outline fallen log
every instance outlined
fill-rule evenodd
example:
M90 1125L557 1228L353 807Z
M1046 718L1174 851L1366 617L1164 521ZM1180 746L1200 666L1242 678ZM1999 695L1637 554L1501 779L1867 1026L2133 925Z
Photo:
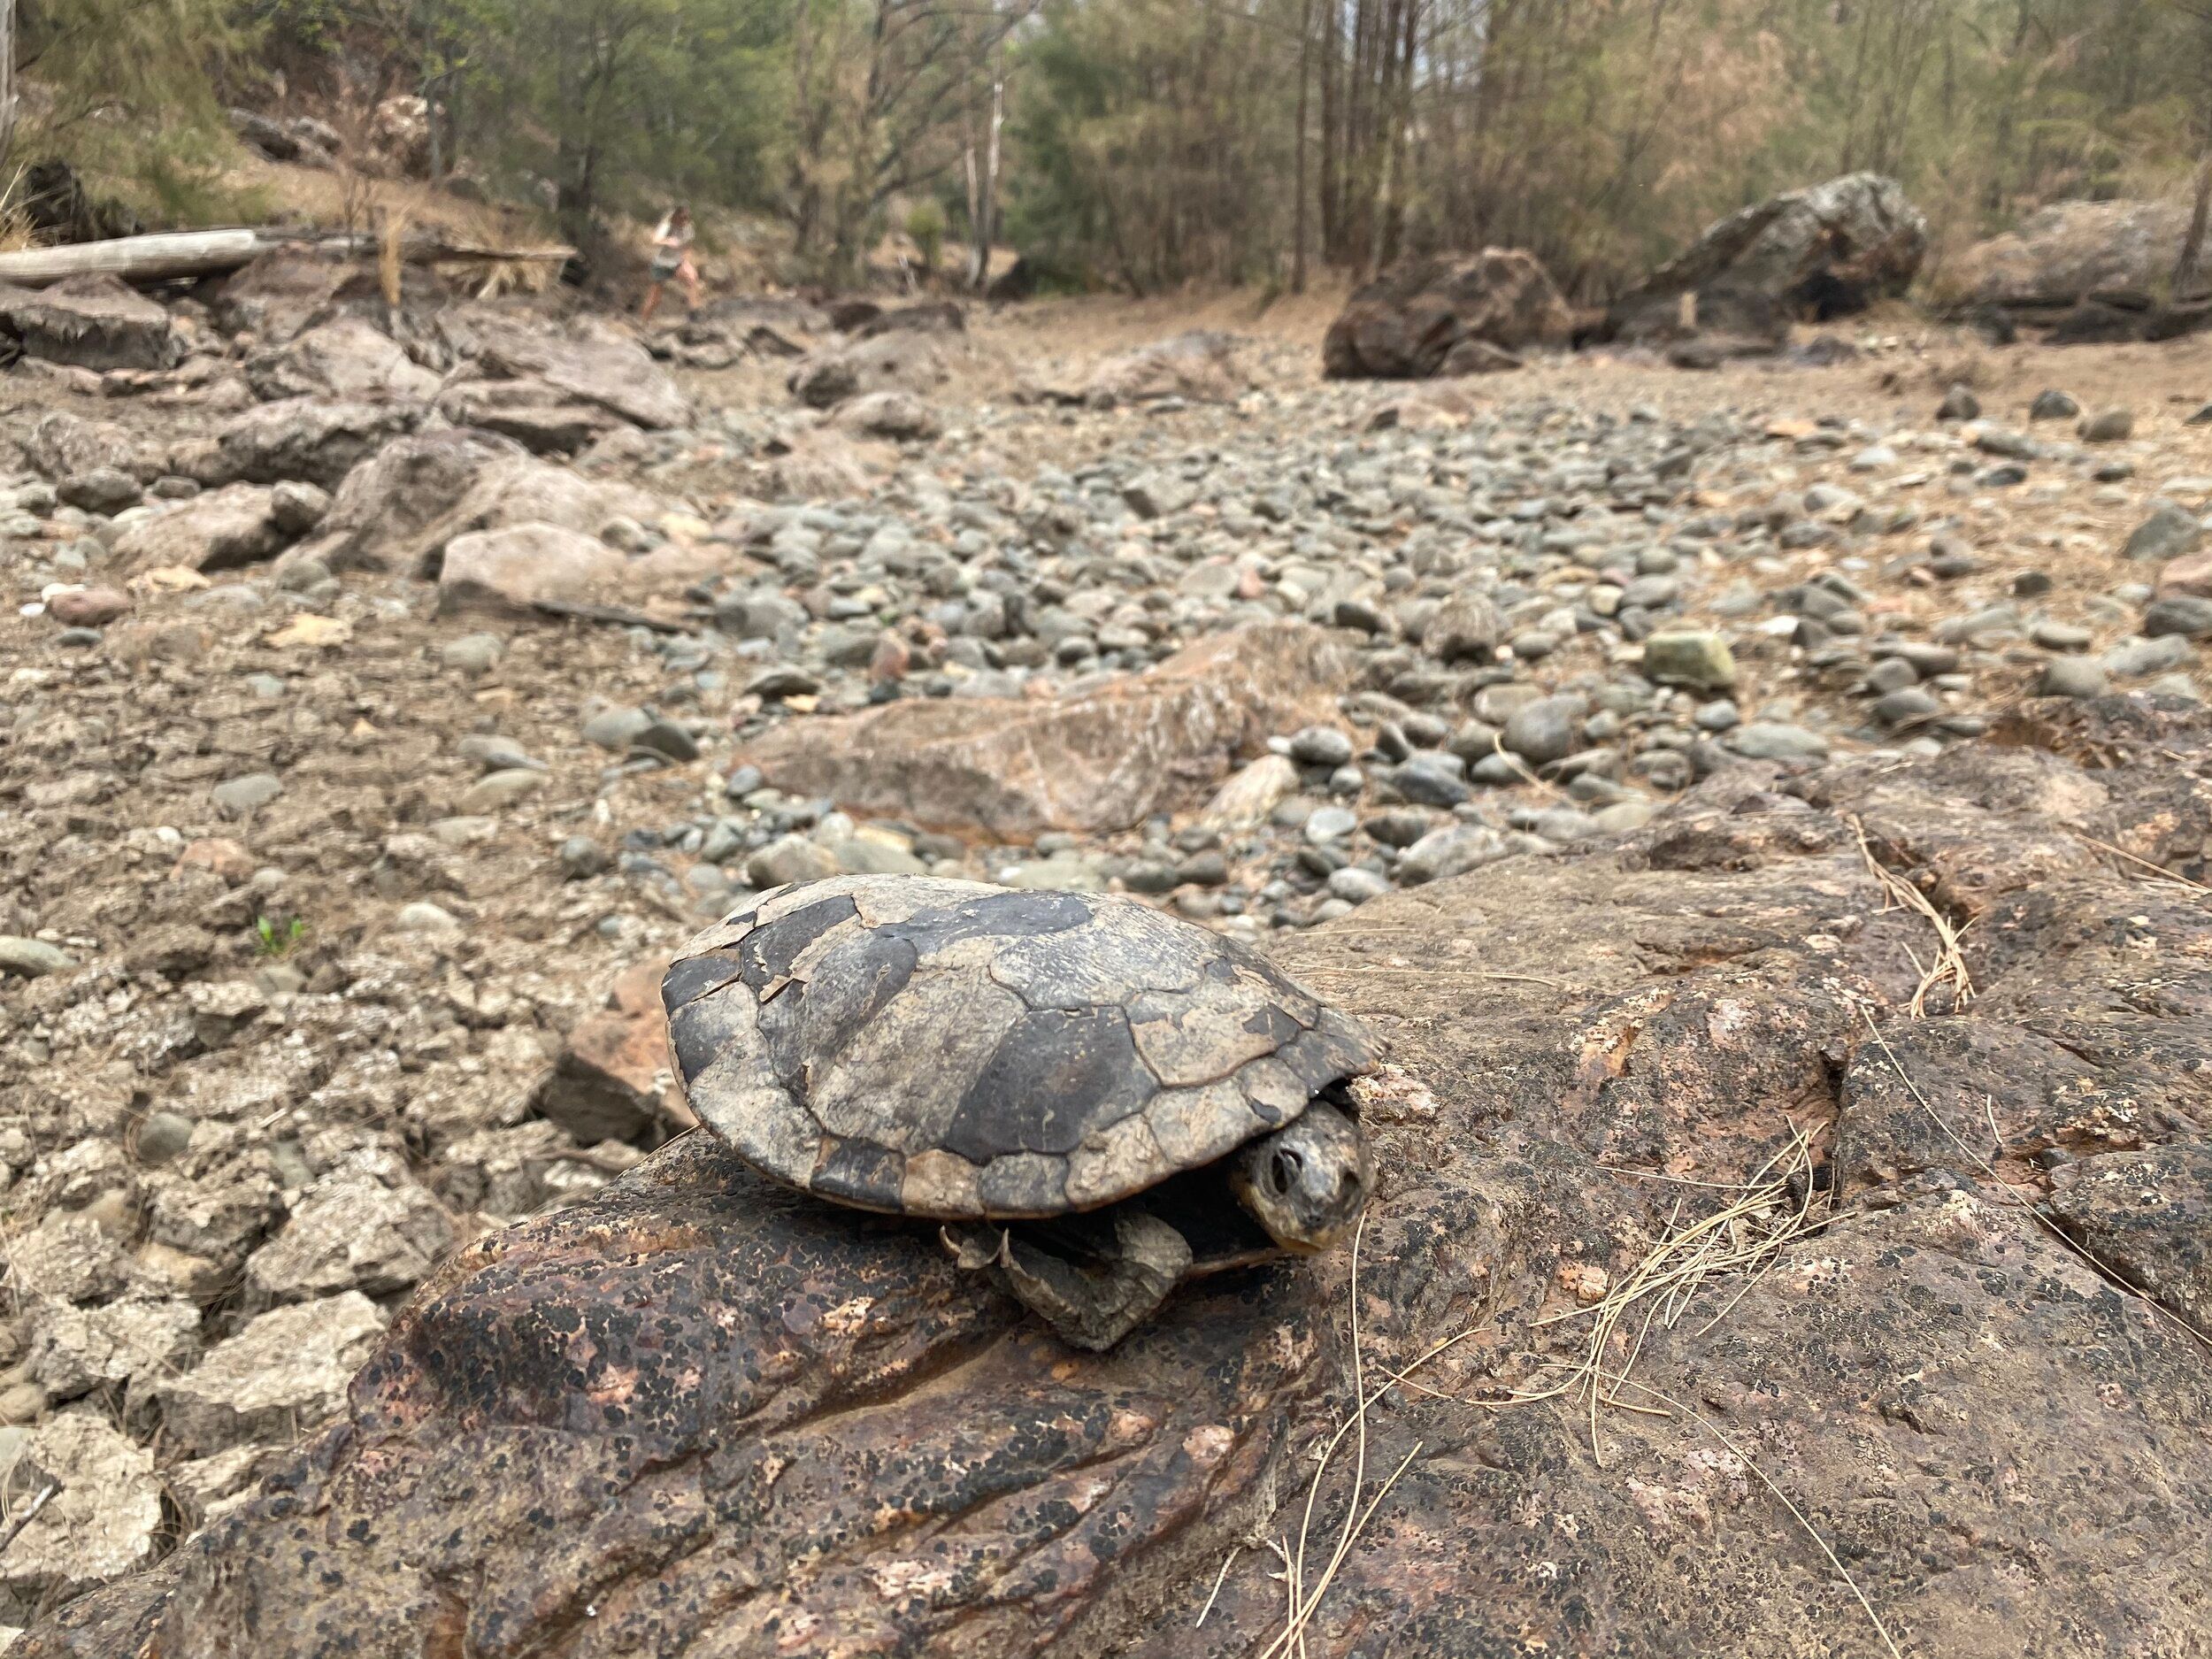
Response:
M329 237L280 235L248 228L157 234L0 254L0 284L37 288L80 274L106 273L134 284L223 274L245 265L263 253L280 247L292 247L333 257L374 257L380 250L380 239L372 234ZM510 250L424 233L403 238L401 253L403 263L417 265L468 262L564 263L575 255L573 249L558 245Z
M110 273L130 282L147 282L226 273L249 263L269 245L251 228L211 231L157 234L104 241L0 253L0 281L25 288L42 287L74 275Z

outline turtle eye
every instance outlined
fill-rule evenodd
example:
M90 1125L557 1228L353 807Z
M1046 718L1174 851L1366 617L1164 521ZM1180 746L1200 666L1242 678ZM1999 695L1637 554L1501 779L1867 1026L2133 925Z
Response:
M1297 1153L1287 1149L1279 1149L1271 1155L1269 1164L1270 1182L1275 1194L1279 1195L1286 1194L1296 1182L1302 1164Z

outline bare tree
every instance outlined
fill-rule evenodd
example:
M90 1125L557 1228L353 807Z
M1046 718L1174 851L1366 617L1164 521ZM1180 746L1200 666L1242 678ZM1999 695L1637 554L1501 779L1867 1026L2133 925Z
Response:
M18 107L15 88L15 0L0 0L0 161L4 161L12 146L17 119Z
M2181 9L2196 21L2198 42L2198 127L2203 150L2195 174L2193 207L2170 285L2175 300L2194 298L2199 286L2208 221L2212 221L2212 4L2188 0Z

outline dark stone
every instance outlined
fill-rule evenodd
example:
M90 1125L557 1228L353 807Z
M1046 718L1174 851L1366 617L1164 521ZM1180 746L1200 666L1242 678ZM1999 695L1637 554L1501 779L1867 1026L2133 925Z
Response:
M1572 311L1536 257L1520 250L1489 249L1466 257L1426 259L1402 265L1356 289L1325 335L1323 349L1325 373L1332 378L1409 379L1504 367L1487 355L1458 349L1472 342L1510 351L1532 345L1564 346L1572 332Z
M2141 630L2147 638L2177 634L2195 641L2212 636L2212 599L2186 595L2177 595L2156 600L2146 610Z

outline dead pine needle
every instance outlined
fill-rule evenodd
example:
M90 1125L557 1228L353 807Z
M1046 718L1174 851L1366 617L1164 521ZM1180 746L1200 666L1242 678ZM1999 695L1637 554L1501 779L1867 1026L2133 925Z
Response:
M1210 1594L1194 1624L1194 1628L1202 1628L1217 1600L1230 1568L1241 1552L1241 1547L1232 1547L1224 1560Z
M2158 879L2173 883L2200 893L2212 892L2211 887L2134 854L2111 842L2077 832L2080 839L2098 849L2147 872Z
M1921 975L1909 1005L1914 1018L1925 1017L1928 994L1940 986L1950 986L1955 1010L1962 1010L1972 1001L1973 987L1960 944L1960 933L1920 890L1876 859L1862 821L1847 815L1845 820L1853 830L1864 861L1891 904L1915 911L1929 923L1938 937L1939 948L1932 964L1923 965L1917 953L1907 949Z

